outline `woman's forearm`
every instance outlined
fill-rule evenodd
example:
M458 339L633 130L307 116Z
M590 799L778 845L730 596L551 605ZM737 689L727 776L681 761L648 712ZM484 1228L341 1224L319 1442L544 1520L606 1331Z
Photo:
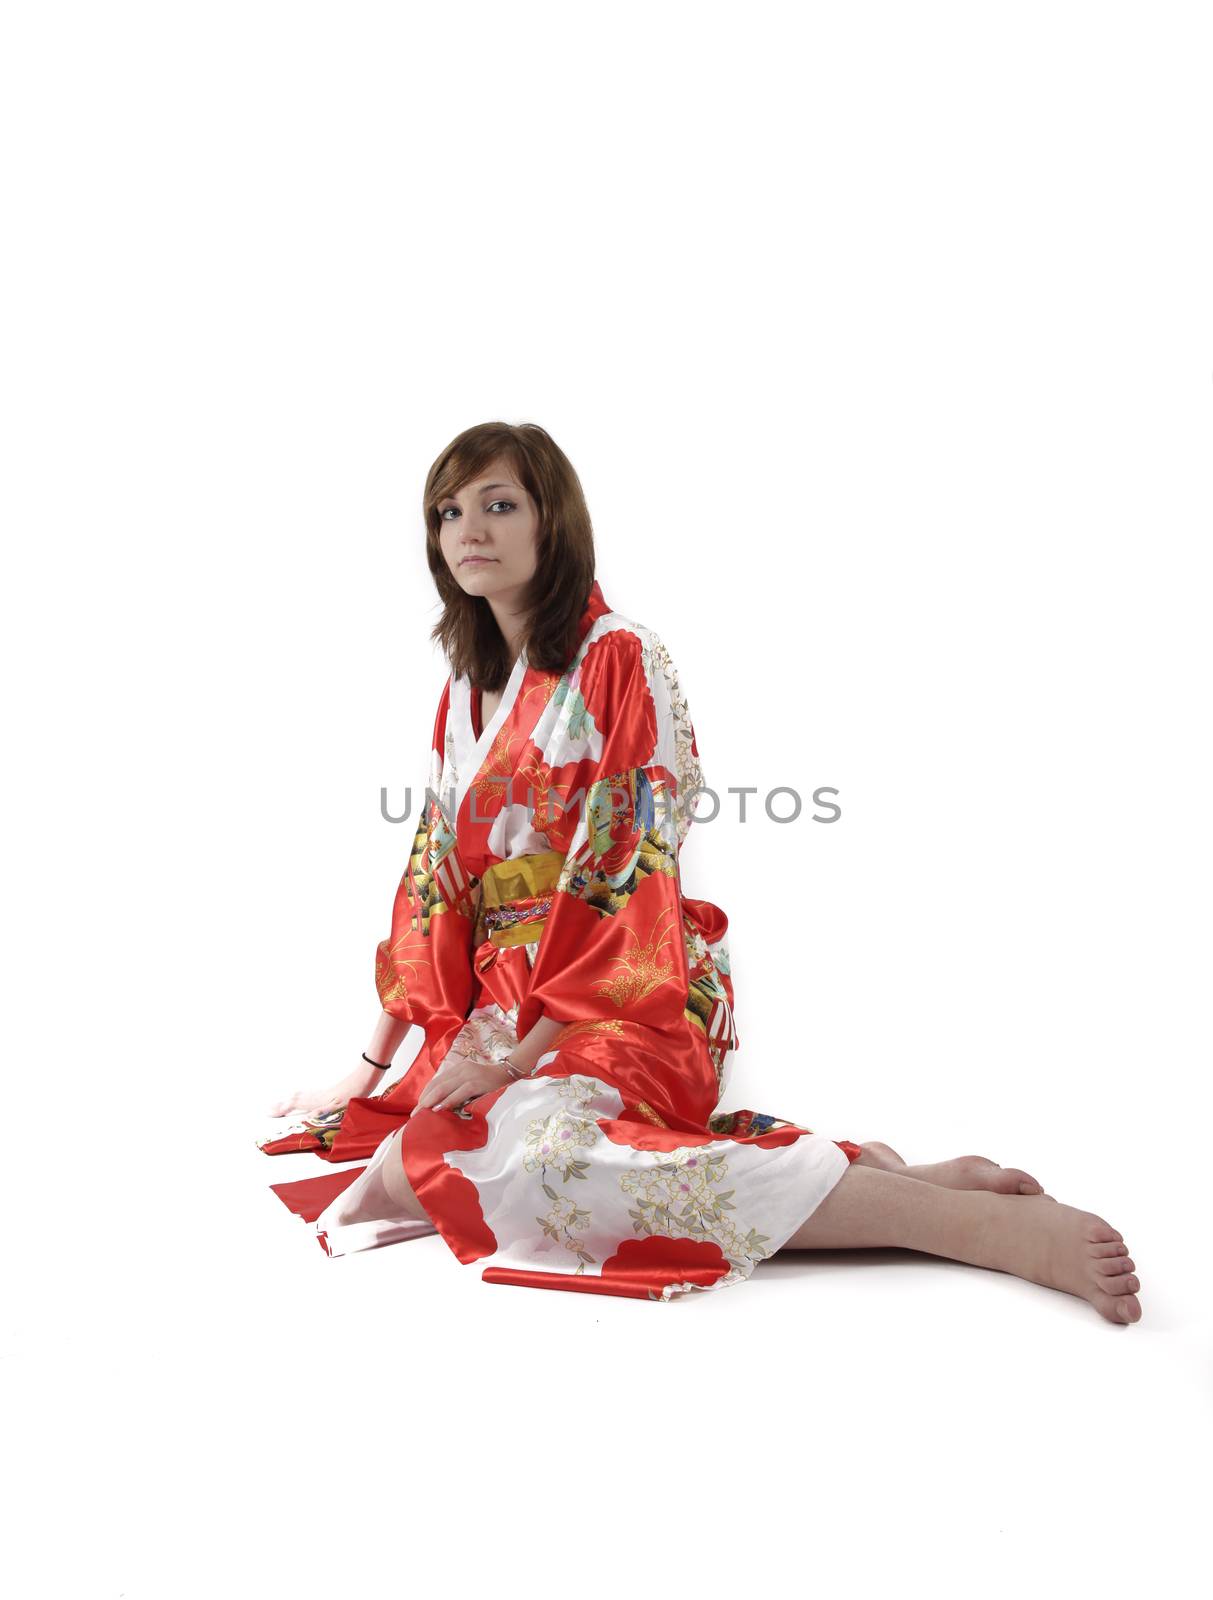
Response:
M374 1062L384 1065L390 1063L398 1047L412 1025L410 1021L398 1018L385 1011L381 1011L365 1053Z
M568 1023L543 1014L533 1025L524 1039L510 1051L509 1059L516 1067L528 1072L542 1054L549 1049L552 1040Z

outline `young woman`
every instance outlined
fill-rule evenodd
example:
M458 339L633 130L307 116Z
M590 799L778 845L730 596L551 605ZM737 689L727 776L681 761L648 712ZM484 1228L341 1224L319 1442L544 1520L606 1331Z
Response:
M1086 1298L1108 1320L1125 1325L1141 1317L1134 1266L1121 1236L1099 1216L1056 1203L1028 1173L974 1155L912 1167L885 1144L836 1141L766 1113L717 1111L736 1034L724 912L681 893L678 857L702 779L694 730L675 666L657 634L612 610L596 580L591 522L574 468L542 428L491 423L461 433L430 468L424 495L428 561L445 609L435 629L453 669L438 704L426 801L375 970L381 1013L360 1063L331 1088L293 1093L275 1111L306 1113L300 1129L263 1145L270 1153L311 1148L332 1161L371 1156L367 1167L275 1188L334 1255L437 1231L462 1263L481 1262L486 1281L663 1299L738 1282L779 1249L901 1246L1001 1270ZM388 1093L372 1093L412 1023L426 1035L418 1057Z

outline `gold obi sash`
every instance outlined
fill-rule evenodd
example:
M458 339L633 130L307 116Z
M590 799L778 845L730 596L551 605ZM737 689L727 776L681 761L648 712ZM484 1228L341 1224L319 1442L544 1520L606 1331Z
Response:
M497 949L537 942L540 938L551 908L555 887L566 857L556 850L514 857L490 867L480 880L480 899L474 935L476 945L486 942ZM485 951L477 964L482 970L497 959L494 952Z

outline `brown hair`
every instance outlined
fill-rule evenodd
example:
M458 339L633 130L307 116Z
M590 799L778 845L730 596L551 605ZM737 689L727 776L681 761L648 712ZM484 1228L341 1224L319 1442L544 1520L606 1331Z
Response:
M540 517L536 543L536 570L525 594L522 644L530 664L544 671L564 673L576 652L577 626L595 580L595 560L591 520L579 479L571 463L545 430L533 422L515 425L497 421L476 425L459 434L436 459L428 472L423 495L427 561L445 610L430 635L440 641L456 676L468 676L472 684L494 692L505 687L512 665L504 639L486 598L465 593L451 572L441 551L438 503L481 475L495 459L504 458L534 501Z

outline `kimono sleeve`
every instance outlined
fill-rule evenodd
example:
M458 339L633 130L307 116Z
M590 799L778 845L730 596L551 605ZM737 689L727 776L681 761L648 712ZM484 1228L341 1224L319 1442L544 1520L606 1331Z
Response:
M441 698L435 723L427 790L423 798L408 861L395 896L389 936L377 945L375 983L382 1007L389 1015L421 1025L430 1039L467 1015L473 991L471 951L476 906L473 889L462 867L453 830L454 816L443 809L442 781L451 685L448 679Z
M596 642L584 663L579 688L583 724L589 731L592 756L578 762L565 789L571 823L549 835L565 854L516 1029L521 1040L542 1013L563 1022L614 1019L659 1028L683 1025L689 986L678 854L693 817L691 810L700 782L693 730L672 663L660 640L648 630L618 629Z

